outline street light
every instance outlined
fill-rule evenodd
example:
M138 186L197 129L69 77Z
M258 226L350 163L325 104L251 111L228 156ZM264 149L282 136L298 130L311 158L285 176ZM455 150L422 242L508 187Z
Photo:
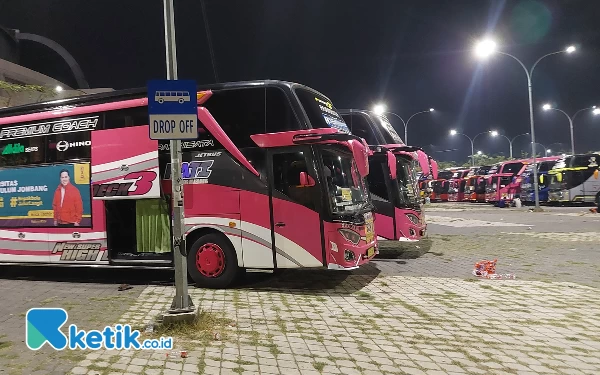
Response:
M570 116L564 111L560 109L553 107L549 104L544 104L542 107L544 111L553 110L560 112L565 115L568 119L569 121L571 141L571 149L572 155L575 155L574 137L573 124L574 121L576 117L579 113L583 111L592 109L594 114L596 114L597 108L596 110L596 106L593 106L580 109L574 113L572 117Z
M482 155L483 154L482 151L477 151L477 155Z
M494 130L495 131L491 131L492 138L493 137L500 136L505 138L508 140L509 144L509 158L512 159L513 157L513 144L514 140L520 136L525 135L529 135L529 133L523 133L518 135L511 139L505 135L499 133L498 131Z
M551 151L547 147L542 144L538 142L531 142L532 146L532 151L533 153L534 144L536 144L542 146L543 151L544 149L545 155L543 156L547 156L547 154ZM532 157L535 157L534 153L533 155L532 153Z
M492 131L488 131L479 133L472 138L471 138L467 135L463 133L460 133L453 129L451 130L450 131L450 135L453 136L457 135L462 135L466 137L470 140L471 144L471 154L472 164L473 168L475 166L474 155L475 154L474 147L474 142L475 140L479 135L488 133L488 134L492 133ZM480 155L483 153L480 151L478 151L478 154Z
M600 113L600 108L597 108L593 110L593 114L595 115L599 115Z
M550 155L552 151L551 149L547 149L546 152L546 157L549 153Z
M546 57L557 54L564 53L570 54L576 51L575 46L569 46L562 50L546 54L539 58L532 66L530 70L516 57L510 54L497 50L497 45L492 39L486 39L476 44L474 51L478 57L485 58L495 53L501 54L512 58L518 62L525 71L527 77L529 101L530 123L530 130L532 142L533 165L536 163L535 156L535 136L533 111L532 88L532 76L535 68L540 61ZM533 172L534 180L535 211L540 211L538 185L538 178L537 169L534 168Z
M387 107L384 104L380 103L373 106L373 112L378 115L383 115L381 114L387 113L391 114L397 117L401 120L403 124L405 129L404 136L404 141L408 146L407 133L407 128L410 121L413 117L419 114L434 112L434 108L430 108L427 110L422 111L415 113L409 117L407 121L405 122L402 117L401 117L397 114L396 113L387 111Z

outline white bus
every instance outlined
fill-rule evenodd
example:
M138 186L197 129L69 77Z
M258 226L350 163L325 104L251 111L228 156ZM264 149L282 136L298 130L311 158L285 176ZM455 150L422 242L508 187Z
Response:
M178 102L181 104L185 102L190 102L190 96L189 92L185 91L157 91L155 95L155 101L161 104L165 102Z

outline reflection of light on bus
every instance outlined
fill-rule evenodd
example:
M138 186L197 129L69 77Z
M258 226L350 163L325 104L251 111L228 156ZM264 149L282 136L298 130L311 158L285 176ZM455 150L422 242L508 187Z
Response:
M166 101L169 102L177 102L182 103L190 101L190 96L189 92L185 91L157 91L155 94L155 101L162 104Z

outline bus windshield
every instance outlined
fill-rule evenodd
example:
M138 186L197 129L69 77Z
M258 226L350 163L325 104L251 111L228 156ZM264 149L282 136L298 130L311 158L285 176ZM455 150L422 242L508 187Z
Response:
M418 197L415 180L414 171L411 166L411 162L403 158L397 157L397 180L399 188L400 202L401 205L409 206L418 204Z
M332 128L336 129L340 132L350 134L350 130L341 116L328 98L315 92L302 88L297 88L295 92L299 99L304 109L313 128Z
M369 202L367 189L363 179L360 175L352 154L341 148L328 146L322 149L322 153L324 166L324 173L327 185L329 195L330 207L333 214L353 214L358 212L365 208L367 202Z

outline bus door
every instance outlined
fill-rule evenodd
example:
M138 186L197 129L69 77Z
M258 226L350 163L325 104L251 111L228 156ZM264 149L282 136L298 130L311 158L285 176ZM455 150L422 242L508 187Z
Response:
M320 267L325 265L322 222L319 212L321 191L316 182L317 178L312 155L312 148L304 146L291 148L269 149L268 154L272 242L274 268ZM332 174L329 173L328 184Z
M102 201L103 212L97 212L106 216L104 222L99 224L105 226L109 261L152 261L168 259L171 253L170 208L165 199L161 197L158 154L158 142L148 138L148 126L135 126L115 129L99 130L92 132L92 197L95 202Z

